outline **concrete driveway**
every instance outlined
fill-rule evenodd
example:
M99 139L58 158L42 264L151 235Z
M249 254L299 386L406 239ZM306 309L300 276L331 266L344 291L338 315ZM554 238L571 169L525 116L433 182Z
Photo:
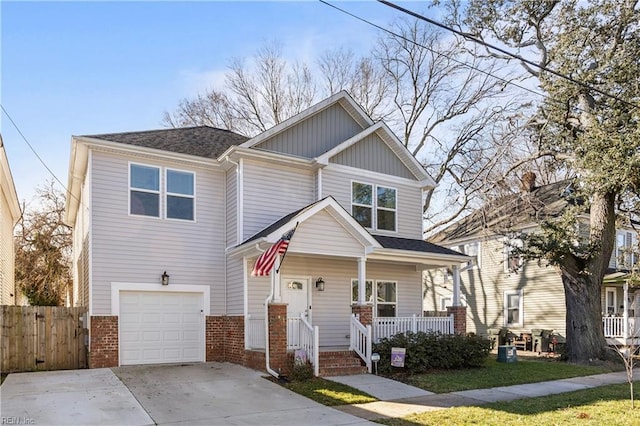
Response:
M205 363L201 364L121 367L109 369L77 370L10 374L0 388L1 414L3 424L100 425L163 425L178 424L201 425L357 425L370 424L364 420L314 402L265 379L262 373L229 363Z

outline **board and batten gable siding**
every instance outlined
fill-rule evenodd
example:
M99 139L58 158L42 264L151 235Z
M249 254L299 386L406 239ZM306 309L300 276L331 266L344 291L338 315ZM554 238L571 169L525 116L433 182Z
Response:
M109 315L111 311L111 282L150 283L159 283L161 274L165 271L170 275L170 286L191 285L207 285L211 287L210 310L212 314L224 313L226 219L225 214L225 174L185 163L175 163L160 159L146 158L135 158L109 153L94 151L91 162L92 178L91 222L92 248L92 315ZM141 216L129 215L129 182L129 160L151 166L167 167L195 172L195 221L170 220ZM164 211L164 204L162 200L160 212ZM164 172L160 180L164 182Z
M336 103L325 109L292 126L257 145L256 148L308 158L314 158L328 151L363 130L363 129L340 104Z
M349 324L351 312L351 280L357 278L357 260L302 256L288 254L282 268L280 276L290 278L301 277L299 278L311 277L311 308L313 325L319 326L320 338L320 346L345 346L349 344ZM397 281L397 316L421 315L422 309L421 294L422 296L421 274L415 270L415 265L396 265L367 262L367 279L374 280ZM270 291L270 277L250 277L248 286L249 300L249 313L255 318L264 318L264 301ZM325 282L325 292L318 292L313 284L318 277L322 277ZM249 262L247 274L250 272L251 264Z
M504 246L502 237L482 240L480 251L480 269L474 267L461 273L461 292L466 296L467 308L467 331L487 335L487 329L498 329L504 327L504 292L509 291L523 290L523 327L509 327L513 333L529 332L533 329L550 329L565 336L565 302L563 286L559 275L553 267L539 266L536 261L527 261L518 273L508 273L504 271Z
M334 163L352 167L404 178L412 180L417 180L413 174L407 167L387 145L382 140L375 132L330 158L330 163Z
M398 180L381 177L374 177L364 176L355 169L342 167L338 169L329 165L322 172L322 197L332 196L351 215L351 186L353 181L369 184L379 185L396 189L397 215L397 232L379 231L372 232L378 234L382 234L405 238L422 238L422 190L415 184L408 182L403 184Z
M14 251L12 215L9 207L9 203L4 193L0 190L0 304L5 305L14 305L16 300L15 295L15 282L14 278L15 274L14 262L15 256Z
M313 172L289 167L277 166L269 163L245 160L243 164L243 240L252 236L288 214L310 204L316 200L314 191L315 185Z

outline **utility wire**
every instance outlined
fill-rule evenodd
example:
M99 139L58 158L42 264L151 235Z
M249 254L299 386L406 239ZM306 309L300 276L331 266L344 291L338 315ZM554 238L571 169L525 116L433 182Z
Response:
M444 54L419 43L414 40L397 33L391 30L359 16L328 2L324 0L319 0L320 2L337 10L358 20L403 40L421 47L441 57L444 57L458 64L498 80L506 84L514 86L538 96L544 97L546 96L542 93L526 87L500 76L493 74L478 67Z
M634 108L640 108L640 106L580 81L539 64L480 39L434 20L385 0L377 0L378 2L436 26L461 36L468 40L472 41L516 59L541 70L549 73L592 91L596 92L604 96L625 104Z
M79 199L73 195L55 174L51 169L45 162L25 136L21 130L14 121L3 105L0 102L0 107L15 129L36 157L53 178L60 184L65 191L65 193L69 194L79 202L81 203Z

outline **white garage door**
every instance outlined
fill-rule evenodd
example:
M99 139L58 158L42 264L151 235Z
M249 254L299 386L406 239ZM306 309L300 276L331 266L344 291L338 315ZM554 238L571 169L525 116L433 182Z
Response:
M204 328L203 293L144 292L120 291L119 335L120 365L190 362L204 362Z

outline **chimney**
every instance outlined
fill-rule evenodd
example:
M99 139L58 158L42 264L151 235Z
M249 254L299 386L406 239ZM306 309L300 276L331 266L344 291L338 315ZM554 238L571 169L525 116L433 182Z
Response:
M521 182L523 192L528 193L532 192L536 187L535 183L536 177L535 173L529 171L523 174Z

